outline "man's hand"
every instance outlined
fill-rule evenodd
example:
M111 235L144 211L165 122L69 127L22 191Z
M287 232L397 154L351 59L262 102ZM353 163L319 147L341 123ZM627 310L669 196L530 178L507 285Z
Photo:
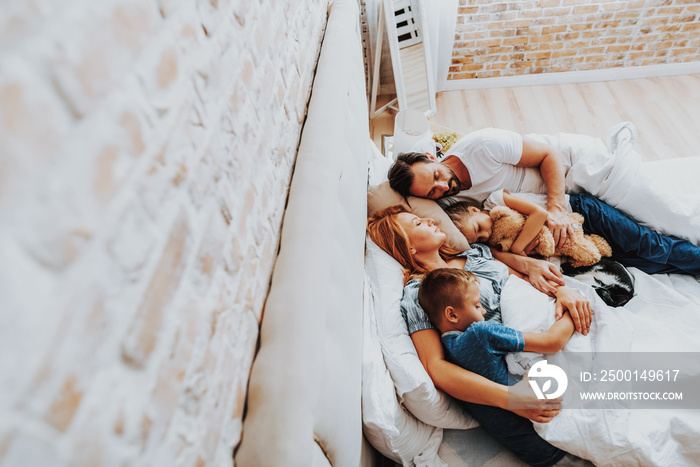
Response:
M561 248L568 237L573 235L573 229L570 218L566 212L562 210L555 210L553 211L548 211L548 218L546 222L546 225L552 233L557 248Z
M527 265L526 273L532 286L541 292L554 297L559 287L564 285L563 275L555 265L546 261L531 258Z
M561 286L557 291L556 295L557 299L556 303L555 316L557 320L561 318L565 310L569 311L576 330L582 334L587 335L590 329L592 311L588 299L574 290L566 286Z
M555 244L560 247L569 235L573 234L573 229L569 226L570 221L566 213L565 192L566 188L565 183L565 172L561 154L554 146L523 136L523 153L517 167L538 167L543 180L546 186L548 218L546 224L554 236Z
M562 398L540 400L536 397L529 384L527 372L521 381L510 387L508 391L509 399L509 410L518 415L540 423L548 423L560 412L562 405Z

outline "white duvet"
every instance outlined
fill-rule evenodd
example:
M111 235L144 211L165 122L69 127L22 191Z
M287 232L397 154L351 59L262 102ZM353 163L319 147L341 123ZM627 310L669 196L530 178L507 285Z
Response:
M534 139L546 142L560 151L567 172L566 181L567 192L586 191L629 215L642 224L662 233L685 238L696 244L700 243L700 156L641 163L641 157L633 147L637 137L636 129L633 124L626 122L617 125L609 130L607 146L599 139L584 135L561 133L553 136L545 135L527 135Z
M700 243L700 157L641 163L641 157L631 148L637 135L634 127L626 122L611 129L607 147L601 140L583 135L561 134L554 136L527 135L557 146L568 168L566 182L568 191L588 191L653 229ZM550 443L599 465L700 465L700 410L638 410L566 409L549 424L536 424L536 430ZM598 298L592 288L568 278L568 285L576 288L591 299L595 313L589 336L574 335L564 351L591 352L700 352L700 283L694 277L677 275L648 275L634 268L630 268L636 279L636 296L623 308L609 308ZM513 277L502 294L502 310L505 324L520 330L545 330L554 321L554 301ZM440 461L432 450L416 447L413 438L411 451L432 452L425 465L439 465ZM508 359L510 366L528 362L534 355L520 355ZM404 429L399 439L413 434ZM395 430L388 434L393 439Z
M641 163L641 158L632 147L636 137L634 126L625 122L611 129L607 147L600 140L580 135L561 134L554 137L534 136L557 146L571 168L566 177L567 189L572 191L586 190L653 229L688 239L698 245L700 240L700 157ZM566 451L601 465L646 465L665 466L700 465L700 410L656 409L566 409L567 396L564 396L565 409L549 424L535 424L536 429L543 438ZM700 283L695 277L680 275L648 275L634 268L629 268L635 277L635 297L622 308L607 307L590 287L567 278L567 283L590 298L594 308L594 318L589 336L574 335L563 351L573 352L700 352ZM502 296L504 324L522 330L544 330L553 322L554 302L528 286L511 279ZM508 358L510 368L517 369L516 364L526 365L533 355L525 353ZM547 359L553 363L557 361L556 355ZM527 312L523 313L523 303L527 303Z
M549 424L535 424L536 430L544 439L566 451L592 461L597 465L638 465L675 466L700 464L700 410L626 409L566 409L567 395L573 396L568 389L564 399L564 410ZM575 333L563 352L674 352L700 352L700 284L694 277L677 275L648 275L631 267L635 279L636 295L626 306L618 308L607 307L590 287L568 278L567 283L589 297L594 309L594 319L588 337ZM522 330L544 330L553 322L554 302L519 279L511 277L501 296L504 324ZM535 354L526 354L519 359L521 363ZM557 363L557 354L548 358L548 362ZM517 356L508 363L513 366Z

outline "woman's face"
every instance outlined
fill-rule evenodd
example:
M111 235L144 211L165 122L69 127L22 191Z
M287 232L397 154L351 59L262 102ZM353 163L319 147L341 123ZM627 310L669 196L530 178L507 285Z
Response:
M446 234L439 229L434 223L433 218L420 218L415 215L410 213L402 212L397 215L397 221L405 231L408 236L411 248L415 249L417 253L429 252L438 250L446 240Z

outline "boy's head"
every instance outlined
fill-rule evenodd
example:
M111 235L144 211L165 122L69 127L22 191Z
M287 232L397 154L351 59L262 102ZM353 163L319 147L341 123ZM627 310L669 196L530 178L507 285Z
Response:
M492 221L488 212L481 210L478 206L466 201L462 201L449 206L445 211L458 229L461 231L469 243L475 243L479 242L484 243L490 238L492 231Z
M465 331L475 321L483 321L486 310L481 307L477 277L473 273L455 268L441 268L429 272L423 279L420 285L418 296L420 304L428 316L431 322L441 333L451 330Z

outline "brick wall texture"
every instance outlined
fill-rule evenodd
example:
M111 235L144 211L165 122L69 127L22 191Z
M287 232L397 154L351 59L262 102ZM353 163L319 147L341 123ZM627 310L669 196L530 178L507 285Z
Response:
M5 3L0 18L0 465L63 466L177 466L232 465L232 453L240 438L247 382L257 342L259 324L276 254L284 207L327 14L327 0L73 0L62 2L25 0Z
M453 53L448 79L487 78L542 73L607 69L700 61L700 4L695 0L526 0L504 2L487 0L460 0Z

